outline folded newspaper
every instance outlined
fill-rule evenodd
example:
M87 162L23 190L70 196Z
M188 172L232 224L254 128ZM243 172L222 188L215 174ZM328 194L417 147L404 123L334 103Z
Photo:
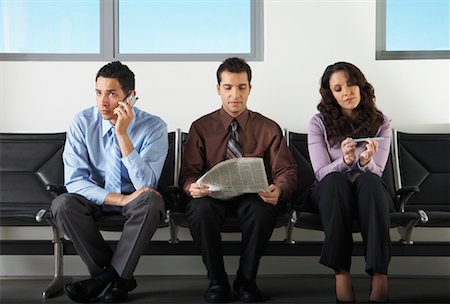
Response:
M268 190L268 182L263 160L262 158L250 157L244 157L225 160L216 165L197 180L197 183L207 185L211 192L208 196L223 200L229 199L246 193L255 193Z

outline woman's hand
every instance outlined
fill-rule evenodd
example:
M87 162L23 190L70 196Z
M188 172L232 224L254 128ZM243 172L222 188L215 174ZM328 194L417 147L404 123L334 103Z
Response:
M359 159L359 163L362 167L367 165L371 160L373 156L378 150L378 141L376 140L367 140L366 149L366 150L361 153Z
M341 148L343 155L344 162L349 166L353 165L356 157L355 154L356 143L354 143L350 137L347 137L346 139L341 142Z

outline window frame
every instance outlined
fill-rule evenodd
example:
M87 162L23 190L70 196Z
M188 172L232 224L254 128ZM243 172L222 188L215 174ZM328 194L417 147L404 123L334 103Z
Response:
M377 0L376 3L376 60L403 60L426 59L450 59L450 50L436 51L431 50L427 51L390 51L386 50L386 0Z
M118 52L119 48L119 26L118 22L119 18L119 0L114 0L108 1L100 0L100 54L84 54L36 53L0 53L0 61L112 61L116 60L127 61L221 61L230 56L240 57L249 61L264 61L264 0L250 0L251 7L250 11L251 29L250 53L204 53L200 54L194 53L164 54L121 54Z

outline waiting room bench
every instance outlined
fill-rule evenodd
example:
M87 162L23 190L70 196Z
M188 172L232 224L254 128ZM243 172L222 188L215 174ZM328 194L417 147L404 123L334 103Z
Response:
M0 133L0 226L51 226L54 234L53 240L0 240L0 255L54 255L55 265L54 281L43 291L43 298L50 297L60 291L65 282L71 279L63 276L63 256L77 254L70 240L65 239L54 223L49 213L51 201L59 192L64 191L62 154L66 133L38 134L26 134ZM170 231L175 231L172 208L179 198L176 190L180 165L180 153L182 145L182 132L178 130L169 134L169 151L158 188L165 198L168 218L160 224L162 228L169 225ZM450 256L450 242L412 242L406 239L393 240L392 256ZM265 251L266 256L320 256L321 241L279 241L271 240ZM308 167L309 163L305 134L291 132L287 134L289 145L299 166L299 193L312 182ZM167 241L149 241L149 245L143 254L150 255L198 255L199 251L190 240L179 242L171 232ZM297 229L320 229L320 221L309 222L305 213L294 208L286 224ZM441 144L438 148L443 152L433 156L435 163L449 161L447 150L450 142L449 134L433 135ZM409 232L402 234L407 236L415 225L425 226L429 220L428 211L425 206L420 205L425 215L413 208L409 210L404 208L403 211L412 213L417 221L408 226L404 225ZM432 211L441 217L439 221L433 221L433 226L448 227L448 195L446 200L440 200L445 210L440 210L435 204ZM121 217L107 216L98 225L105 230L120 231L123 223ZM240 241L224 241L224 254L229 255L240 255ZM408 185L409 197L414 197L428 178L421 176L418 181ZM433 196L444 189L433 189L434 180L439 177L433 176L433 182L426 182L427 193L425 197L433 201ZM393 168L402 168L403 172L402 181L408 175L398 158L406 158L393 152ZM444 178L443 184L448 186L449 166L439 166L438 175ZM364 255L362 243L356 241L352 255L359 256ZM424 134L424 139L414 138L415 145L423 145L424 149L431 143ZM399 170L393 170L394 178L398 178ZM433 172L435 166L428 167L429 172ZM109 242L114 248L116 241ZM402 149L409 145L402 143Z

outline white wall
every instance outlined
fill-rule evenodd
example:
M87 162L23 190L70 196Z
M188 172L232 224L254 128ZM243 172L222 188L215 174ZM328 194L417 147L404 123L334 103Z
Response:
M448 129L449 119L449 60L433 60L375 61L375 0L320 0L316 1L298 0L266 0L265 11L265 60L261 62L250 62L254 72L253 88L248 107L274 118L282 127L297 131L306 131L308 120L316 111L316 106L319 101L319 80L326 66L337 61L349 61L359 66L376 90L378 107L393 120L393 126L404 131ZM105 62L1 62L0 72L1 132L43 132L64 131L76 112L95 103L94 86L94 75ZM215 72L220 62L126 62L137 76L138 107L162 116L172 130L178 127L187 130L194 119L219 107L220 102L215 90Z
M299 132L306 132L309 119L316 111L316 106L319 101L319 80L326 66L337 61L349 61L360 67L375 88L378 107L391 118L393 127L406 132L450 132L449 60L375 61L375 0L265 0L265 59L261 62L249 62L253 70L253 89L248 104L250 109L260 112L274 119L284 128ZM75 112L95 104L94 78L97 71L106 62L0 62L0 132L65 132ZM169 130L180 128L187 131L194 119L219 107L220 100L215 91L215 72L220 62L125 62L135 72L137 80L138 107L162 117L168 124ZM393 258L391 273L406 274L449 274L449 258ZM0 275L51 274L51 257L2 257L0 259ZM317 264L317 257L307 258L279 258L267 257L262 260L261 272L270 273L310 272L315 273L330 272ZM148 267L139 268L138 273L171 273L170 267L163 266L170 261L181 261L177 258L151 257L143 257L143 263L150 263ZM176 267L180 273L204 272L199 257L189 257ZM27 237L41 237L42 231L1 228L0 238L6 238L22 233ZM416 239L427 239L431 236L449 241L450 237L448 230L427 230L416 235ZM66 269L69 274L86 273L77 257L68 257L66 261ZM297 239L322 239L320 234L296 231ZM356 257L355 272L363 273L363 260ZM166 231L158 231L158 238L167 239ZM411 261L422 266L413 268ZM236 263L229 263L232 270ZM23 269L20 264L30 266ZM292 260L297 267L292 267Z

